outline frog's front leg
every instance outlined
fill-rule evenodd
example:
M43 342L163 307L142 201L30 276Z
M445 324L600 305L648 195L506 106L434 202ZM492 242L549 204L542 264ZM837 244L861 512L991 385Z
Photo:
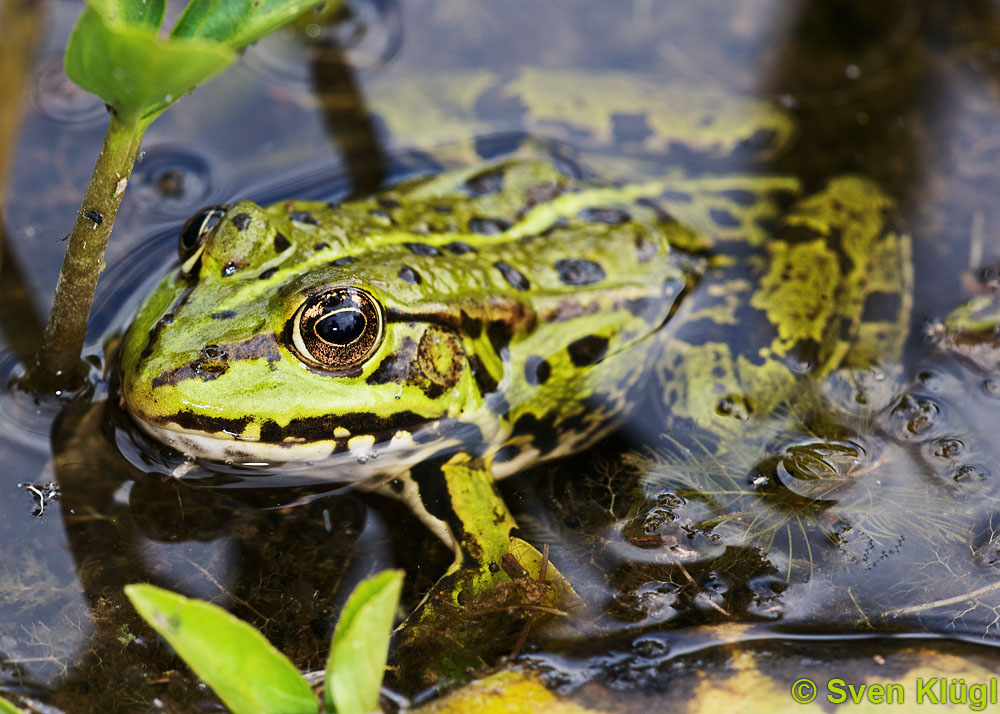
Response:
M459 593L468 590L468 595L475 595L493 586L503 577L498 566L503 555L509 551L510 539L516 528L516 522L496 490L494 479L486 464L459 453L442 459L432 459L416 466L405 476L386 483L376 489L380 493L404 501L421 521L454 552L454 561L420 606L441 599L445 605L459 605Z
M423 523L453 549L455 556L453 563L399 628L400 642L404 649L424 647L434 652L435 664L427 664L432 668L457 664L468 666L481 648L472 646L472 640L477 640L492 627L503 633L509 631L512 608L518 605L504 587L512 584L500 563L512 553L529 578L543 577L550 584L544 604L551 607L575 601L575 593L555 567L548 565L538 550L516 537L516 522L498 492L489 465L462 453L441 459L433 459L414 467L408 475L377 487L377 491L406 502ZM487 624L488 617L500 615L502 622L495 625ZM502 646L502 636L488 637L491 644Z

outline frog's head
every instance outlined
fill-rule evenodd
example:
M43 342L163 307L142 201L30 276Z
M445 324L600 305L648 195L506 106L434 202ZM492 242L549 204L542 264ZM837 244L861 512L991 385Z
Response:
M600 419L583 419L587 400L606 404L609 414L621 409L625 387L637 379L643 360L606 360L640 342L664 321L691 274L672 260L666 229L686 238L681 226L657 224L659 213L641 203L620 209L618 189L564 190L569 179L548 164L520 162L463 174L451 173L338 206L299 202L260 207L246 201L200 213L181 231L181 265L156 288L133 322L122 349L122 395L129 412L152 436L191 455L237 462L308 461L339 453L354 457L407 449L418 454L476 443L496 447L504 437L543 423L562 438L569 431L592 433Z
M141 426L159 440L194 456L238 462L280 462L319 459L332 453L351 452L355 457L387 447L386 441L432 440L438 431L484 406L486 395L496 387L501 366L477 355L477 344L486 341L484 326L474 318L449 309L422 280L421 252L430 248L375 243L367 249L354 238L350 257L341 249L354 217L316 205L313 214L240 202L228 208L210 208L191 220L180 235L181 266L156 288L130 327L122 352L122 387L124 403ZM523 304L509 303L504 323L515 327L531 318ZM322 217L323 233L316 232L317 216ZM438 279L453 269L445 266Z

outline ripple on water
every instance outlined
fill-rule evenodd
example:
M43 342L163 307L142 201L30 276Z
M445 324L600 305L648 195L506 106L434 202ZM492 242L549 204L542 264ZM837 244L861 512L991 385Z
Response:
M16 382L24 375L24 367L14 354L6 350L0 344L0 444L6 443L14 448L0 448L5 454L18 454L18 460L33 461L40 457L47 459L49 448L49 437L52 423L65 404L54 398L42 399L15 386ZM11 463L5 463L4 471L11 467Z
M39 68L36 77L34 99L41 112L48 118L61 123L79 125L99 125L107 122L107 111L104 103L99 97L84 90L72 82L64 72L62 57L46 60Z
M325 53L336 47L336 53L354 69L371 69L384 65L399 51L403 37L402 15L396 0L352 0L345 4L345 12L334 21L310 22L298 31L286 30L267 37L247 55L247 66L285 86L290 85L312 90L314 82L314 63L323 61ZM314 62L302 62L303 51L311 52Z
M156 146L144 151L132 179L133 200L137 200L148 210L161 215L185 217L204 205L220 201L222 197L218 189L211 162L201 153L189 148L169 144Z

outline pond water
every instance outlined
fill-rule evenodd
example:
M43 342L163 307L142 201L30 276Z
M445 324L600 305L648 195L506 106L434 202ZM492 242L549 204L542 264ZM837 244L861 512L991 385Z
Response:
M0 127L19 121L0 157L5 174L0 280L0 692L33 702L38 711L217 711L215 700L134 615L120 588L143 580L221 604L258 627L303 670L321 669L339 608L357 581L394 563L408 572L404 604L412 606L447 565L451 556L402 505L338 484L300 485L200 470L180 481L169 476L180 460L149 445L118 406L115 349L143 298L174 267L177 231L198 208L246 197L262 203L291 198L341 199L431 168L460 142L523 129L523 107L511 102L479 100L471 117L421 101L423 86L462 71L500 83L531 67L595 80L616 71L666 89L692 87L759 98L787 112L798 128L788 149L748 164L745 155L680 152L644 157L646 171L679 165L692 174L740 170L795 175L809 193L842 173L869 175L892 196L911 239L915 290L900 362L796 395L727 449L664 431L670 417L657 412L580 454L503 480L500 489L530 542L550 545L550 558L573 583L586 607L530 634L516 661L539 670L559 692L617 712L686 706L712 676L758 668L782 691L801 673L839 672L887 657L897 676L929 651L988 668L1000 637L1000 439L1000 370L994 334L931 340L932 326L969 298L998 290L1000 226L1000 8L989 2L936 4L765 0L681 3L584 1L469 3L459 0L357 1L345 19L284 31L248 50L233 69L180 101L149 129L112 238L94 304L85 355L92 368L88 389L58 400L21 393L14 384L37 345L70 229L107 124L102 103L71 85L61 70L62 49L82 2L5 2L0 9L23 24L0 24L0 73L10 84ZM595 151L561 121L530 127L596 168L614 164L614 151ZM407 695L433 696L432 681L399 677L391 685ZM487 662L512 651L483 646Z

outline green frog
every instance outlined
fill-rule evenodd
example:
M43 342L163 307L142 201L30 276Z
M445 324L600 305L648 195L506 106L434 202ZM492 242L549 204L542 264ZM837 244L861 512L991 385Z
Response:
M541 462L582 451L613 430L652 394L672 423L684 421L712 434L734 434L767 415L802 381L897 358L907 333L911 284L909 238L895 226L893 200L865 177L841 176L806 197L795 177L727 170L690 175L681 168L639 160L609 180L595 179L566 158L529 150L406 181L367 198L336 203L291 200L264 207L244 200L195 215L180 234L180 262L146 300L126 335L121 358L123 402L136 422L154 438L196 458L309 470L322 478L353 482L403 500L456 554L435 593L455 603L462 591L481 593L506 577L499 567L515 532L514 521L493 482ZM620 144L636 153L693 151L717 157L755 144L766 157L793 132L788 117L759 103L702 93L686 94L685 120L658 122L657 107L678 106L665 91L622 76L586 91L566 78L546 84L538 72L477 88L499 102L516 96L530 119L532 98L541 108L531 130L555 130L558 111L581 111L558 126ZM561 105L551 99L561 87L575 98Z

